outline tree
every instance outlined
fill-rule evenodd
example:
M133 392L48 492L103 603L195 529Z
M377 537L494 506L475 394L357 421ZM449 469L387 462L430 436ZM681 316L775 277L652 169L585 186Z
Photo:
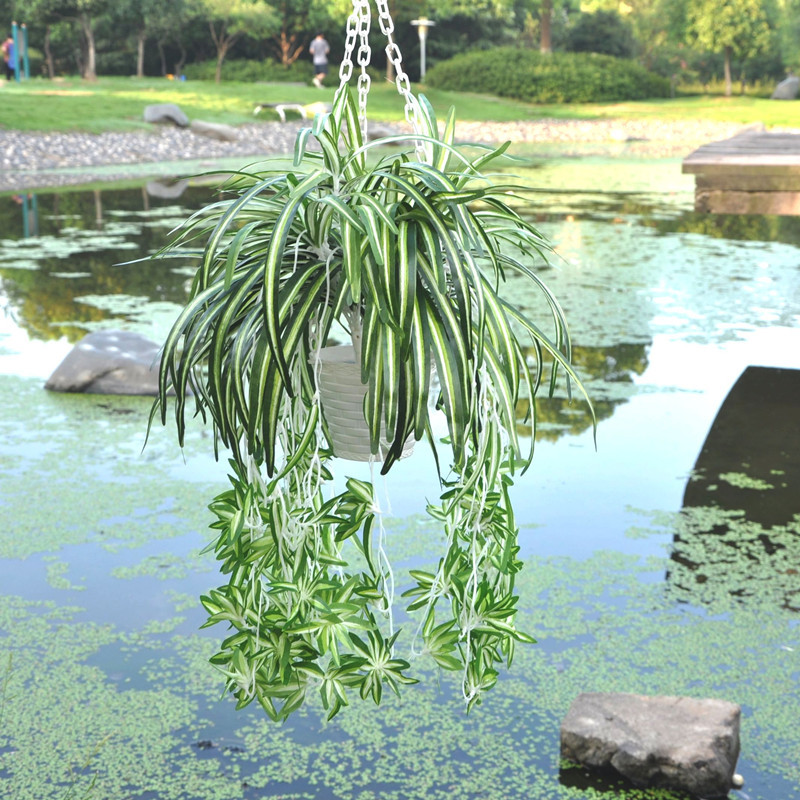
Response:
M428 41L428 53L433 56L434 60L448 58L472 48L485 48L513 42L518 33L514 0L439 0L435 2L428 0L426 4L428 9L422 12L435 20L438 25Z
M137 58L136 69L136 76L140 78L144 77L144 55L145 43L148 35L147 26L148 7L153 0L116 0L110 10L110 22L115 30L130 32L131 36L135 37Z
M86 80L97 80L96 61L95 24L97 16L105 11L108 5L107 0L73 0L75 11L75 16L84 40L85 48L85 59L82 77Z
M615 11L599 10L591 14L581 13L569 31L566 44L568 50L575 52L592 52L605 54L620 58L633 58L636 45L630 24Z
M689 29L699 46L711 52L723 52L724 58L725 96L732 96L731 59L734 54L747 58L753 56L769 44L771 34L768 16L762 0L699 0L689 5L688 12Z
M278 27L275 8L262 0L195 0L198 14L207 20L212 39L216 50L216 65L215 82L220 83L222 64L231 47L241 38L246 35L263 38L267 36Z
M552 0L542 0L540 19L540 53L547 54L552 52L551 32L552 26L552 15L553 9Z
M400 48L404 59L409 56L413 48L417 46L418 38L418 30L411 27L410 22L415 19L426 16L424 0L388 0L388 8L394 24L395 29L392 35L394 40ZM387 57L386 62L386 82L394 82L396 78L396 72L394 64ZM381 32L380 37L381 50L385 51L387 43ZM414 43L406 46L406 42ZM381 31L378 25L376 30Z
M48 0L31 5L49 23L53 20L75 23L81 35L81 52L79 63L81 75L86 80L96 80L97 76L96 65L96 53L95 30L97 19L109 9L109 0ZM48 68L52 70L52 62Z
M281 64L287 67L307 52L307 45L315 31L328 31L334 26L341 29L352 10L352 3L344 0L267 0L274 12L275 24L268 37Z
M305 50L308 29L309 25L308 16L313 0L278 0L274 5L279 21L279 27L270 38L275 42L279 60L284 66L288 66L296 61Z
M785 65L797 71L800 66L800 0L782 0L779 27L779 42L781 55Z
M114 31L126 31L136 42L136 77L144 78L145 45L148 39L154 38L161 44L165 38L178 38L177 34L186 21L184 10L185 4L184 0L116 0L109 12L108 21ZM162 60L162 74L166 73L165 65Z
M187 29L191 27L192 22L197 22L198 8L188 0L147 0L159 6L159 10L155 18L150 20L148 27L155 40L159 55L162 75L168 74L165 44L174 43L178 50L179 56L171 71L177 76L181 76L188 55L184 40Z
M514 43L528 48L537 49L543 54L549 54L562 45L569 21L572 15L578 12L580 3L576 0L514 0L514 26L518 33L514 38Z

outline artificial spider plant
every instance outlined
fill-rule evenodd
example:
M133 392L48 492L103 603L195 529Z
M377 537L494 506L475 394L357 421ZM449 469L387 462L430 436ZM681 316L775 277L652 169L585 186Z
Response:
M373 456L387 474L410 439L427 441L434 453L443 491L428 513L442 526L444 553L433 571L412 570L408 609L417 614L416 634L406 636L406 652L430 656L441 668L460 672L463 694L470 707L496 681L499 663L511 661L515 642L533 639L515 628L514 576L520 568L516 526L509 495L512 479L530 464L536 419L533 401L527 445L520 439L515 408L562 372L577 383L570 364L570 342L561 308L538 274L548 245L510 202L514 187L485 178L481 171L507 149L464 149L454 145L455 123L452 111L440 135L434 112L423 96L415 99L422 126L410 151L397 150L399 137L364 142L356 104L346 86L337 95L332 111L298 134L292 166L235 174L225 187L229 196L187 219L165 252L199 260L188 302L165 341L155 413L165 422L173 403L180 444L190 409L212 420L216 440L230 453L231 487L212 502L215 553L228 582L202 597L209 625L224 622L231 630L213 659L241 706L257 699L272 718L285 719L317 687L330 717L355 693L379 703L383 690L414 682L410 660L398 657L403 640L391 621L393 586L373 484L349 477L342 492L331 497L333 452L319 393L318 353L336 331L347 331L356 343L365 393L363 412ZM529 319L502 291L509 276L532 285L549 308L545 321ZM431 420L443 413L448 429L447 444L437 443ZM392 145L390 155L375 156L378 145Z

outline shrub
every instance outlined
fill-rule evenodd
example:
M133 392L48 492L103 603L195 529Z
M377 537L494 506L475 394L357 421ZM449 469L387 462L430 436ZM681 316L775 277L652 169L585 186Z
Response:
M554 53L545 55L533 50L505 47L486 51L472 51L436 65L426 74L426 82L432 87L448 90L484 93L535 103L608 102L645 99L655 97L668 97L670 93L669 81L648 71L634 62L594 53Z
M246 59L232 60L223 61L222 68L222 80L254 83L259 82L296 82L309 83L313 76L312 65L307 62L297 62L287 67L272 59L260 60ZM216 62L211 60L186 65L183 71L188 80L214 80L216 72Z

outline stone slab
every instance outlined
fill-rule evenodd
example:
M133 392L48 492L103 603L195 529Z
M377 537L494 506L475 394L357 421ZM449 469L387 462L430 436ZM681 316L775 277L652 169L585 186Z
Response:
M650 696L622 693L585 693L576 698L562 724L560 733L562 757L588 767L603 769L612 768L638 786L667 788L706 798L725 797L732 786L739 749L740 706L723 700L667 696Z

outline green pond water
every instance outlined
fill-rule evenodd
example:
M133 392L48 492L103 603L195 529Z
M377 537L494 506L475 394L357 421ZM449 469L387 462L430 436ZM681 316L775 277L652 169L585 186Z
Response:
M730 798L784 800L800 799L800 613L800 406L764 382L764 406L725 423L719 409L745 369L757 365L785 378L800 366L800 219L771 217L699 216L692 211L692 181L681 174L678 160L581 159L538 161L521 172L532 188L525 208L556 248L545 277L571 319L576 362L597 407L596 445L587 408L561 394L541 402L541 433L534 465L514 489L526 566L520 580L520 627L536 636L478 708L466 716L454 677L418 663L422 682L376 707L356 701L328 723L318 702L281 727L253 707L237 712L208 660L221 632L198 629L205 617L196 597L219 583L212 554L200 553L209 540L207 502L225 486L225 469L214 461L210 433L197 424L179 453L172 429L156 429L143 450L149 399L49 394L42 383L86 331L122 327L161 341L185 297L190 274L182 264L136 262L162 244L168 230L209 197L200 187L171 200L155 198L143 187L0 197L0 795L3 799L206 800L261 797L324 800L578 800L598 797L672 800L677 796L593 779L558 760L558 726L573 699L584 690L720 697L742 704L742 788ZM391 556L401 567L435 560L441 535L423 516L426 497L437 494L433 466L423 446L381 485ZM365 466L340 463L341 474L365 475Z

